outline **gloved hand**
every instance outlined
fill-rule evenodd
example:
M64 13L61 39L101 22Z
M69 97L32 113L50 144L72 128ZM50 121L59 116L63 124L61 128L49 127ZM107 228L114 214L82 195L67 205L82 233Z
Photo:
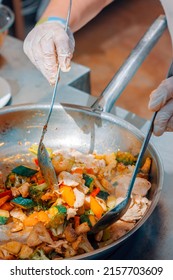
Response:
M69 71L70 67L71 59L73 55L75 44L74 37L69 27L66 34L65 25L61 21L55 20L50 21L46 21L35 26L27 36L24 41L23 49L25 53L29 58L33 64L37 67L52 85L55 83L58 62L60 67L63 72Z
M161 135L166 131L173 131L173 77L170 77L162 82L156 90L155 90L151 93L148 108L153 111L158 111L158 112L155 119L153 132L156 136L160 136Z

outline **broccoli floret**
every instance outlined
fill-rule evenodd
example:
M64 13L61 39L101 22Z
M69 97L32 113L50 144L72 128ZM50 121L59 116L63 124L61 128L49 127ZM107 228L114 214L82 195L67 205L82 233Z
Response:
M33 260L49 260L49 258L47 257L42 249L37 249L32 253L31 258Z
M66 216L67 211L66 207L62 205L58 205L58 206L51 207L48 211L49 211L50 221L47 226L47 227L51 228L55 228L56 229L59 225L64 224L64 223Z
M44 183L39 185L34 185L30 186L29 190L29 194L31 198L35 201L38 201L36 202L40 201L41 197L45 192L47 189L47 185L48 184Z
M6 189L7 187L8 189L14 187L19 187L23 184L28 181L28 178L20 175L14 174L16 173L11 172L7 177L7 178L5 182Z
M136 162L137 158L130 153L128 152L117 151L115 154L116 158L117 161L123 163L125 165L134 165Z

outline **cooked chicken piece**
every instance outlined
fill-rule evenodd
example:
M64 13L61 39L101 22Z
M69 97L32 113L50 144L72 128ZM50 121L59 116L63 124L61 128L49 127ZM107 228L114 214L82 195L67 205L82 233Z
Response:
M125 175L118 176L113 180L116 182L115 193L116 197L125 197L127 192L128 187L130 183L131 177L132 176L127 174ZM133 194L137 194L141 196L145 196L150 188L151 188L151 183L147 180L146 179L137 177L134 184L132 192Z
M23 222L22 223L19 219L13 218L14 225L13 226L11 230L12 234L13 232L17 232L23 230L24 227Z
M32 247L34 247L42 243L42 239L41 241L38 234L35 230L33 226L33 229L30 233L27 239L27 245L30 247L34 246Z
M103 230L102 230L96 234L95 235L95 240L99 242L100 242L103 236Z
M81 235L77 237L76 241L72 242L72 245L73 249L77 251L79 247L79 243L80 244L82 239L82 235Z
M22 244L22 246L18 256L19 258L20 259L24 259L22 260L26 259L30 259L29 258L33 252L34 250L28 246L24 244Z
M99 175L98 177L100 181L100 182L103 187L108 193L113 194L115 193L115 186L114 188L113 184L103 177Z
M54 243L48 246L52 247L51 248L55 249L56 252L60 254L64 253L63 252L64 247L67 246L68 242L67 241L63 239L64 240L60 239L62 240L54 241Z
M30 233L27 239L27 244L29 247L33 247L38 245L42 243L43 242L47 242L45 243L52 244L53 242L53 241L49 233L46 228L42 222L38 222L33 228Z
M95 158L92 154L85 154L75 150L73 150L72 149L71 154L75 159L76 164L77 163L92 164L94 162Z
M73 157L74 156L76 164L82 164L80 163L85 164L85 167L91 169L89 168L93 169L94 173L97 173L101 167L105 167L106 164L104 159L100 160L96 159L94 155L90 154L84 154L78 151L73 150L71 153Z
M55 252L61 255L62 255L67 258L75 256L77 253L76 249L75 251L74 249L71 245L71 244L69 245L67 241L68 240L62 239L57 241L55 241L52 245L48 245L55 250Z
M58 174L63 171L70 171L72 167L74 162L74 158L68 155L67 157L64 156L60 153L56 154L55 153L52 159L52 163L55 169L55 172Z
M105 154L104 158L106 162L107 166L108 165L112 163L114 164L115 162L117 165L117 160L115 158L115 153L110 153L112 154Z
M110 178L114 175L112 174L115 174L115 169L117 165L117 162L115 161L109 164L103 168L100 169L99 174L100 175L104 176L106 178Z
M76 188L74 188L73 191L75 195L76 201L75 199L74 208L78 208L82 206L83 206L85 198L85 197L84 193L80 191Z
M70 245L66 245L64 257L67 258L69 258L75 256L77 253L77 251L73 249L74 248Z
M76 241L77 237L78 237L76 231L72 228L72 224L68 224L64 231L64 234L67 241L71 243L75 241Z
M87 194L89 189L88 188L88 187L83 184L82 184L78 186L78 190L85 194Z
M11 196L16 197L20 195L20 192L18 188L17 187L13 187L11 188L12 194L13 195Z
M58 179L59 186L61 184L73 187L80 185L78 184L83 184L83 180L81 176L81 174L70 174L69 172L63 171L59 174Z
M94 251L94 249L88 240L86 234L79 235L81 236L81 242L79 244L79 248L84 250L84 252L89 252Z
M29 190L30 184L27 182L26 182L22 184L18 189L20 193L22 196L23 197L25 198L26 197L29 195Z
M142 218L145 213L147 209L150 204L150 202L145 196L144 198L142 197L137 196L136 200L133 196L131 204L129 208L125 214L121 217L121 220L128 222L135 222Z
M15 256L11 254L6 250L2 248L0 248L0 261L1 259L4 260L14 260L15 258Z
M4 244L0 245L0 248L5 250L9 252L10 254L17 255L19 252L21 248L22 244L22 243L15 241L10 241Z
M113 241L118 239L124 235L130 230L134 227L135 223L131 222L131 223L119 220L118 221L114 223L114 224L110 226L110 230L111 240Z
M67 220L68 220L76 215L78 209L72 208L67 208Z
M84 252L90 252L94 250L94 249L91 245L87 238L86 234L81 234L83 235L78 236L77 240L74 242L72 244L73 249L77 251L80 249L84 250Z
M30 233L31 229L32 228L25 228L25 229L18 232L16 232L12 233L11 231L14 225L14 222L11 222L5 225L1 225L0 228L0 242L8 241L12 240L19 241L23 243L27 241L26 240L28 237Z
M18 219L23 222L26 218L26 215L21 208L18 208L17 207L13 208L10 212L10 215L14 218Z
M83 233L87 233L90 229L90 228L87 222L83 222L83 223L76 227L75 230L78 236L79 235Z

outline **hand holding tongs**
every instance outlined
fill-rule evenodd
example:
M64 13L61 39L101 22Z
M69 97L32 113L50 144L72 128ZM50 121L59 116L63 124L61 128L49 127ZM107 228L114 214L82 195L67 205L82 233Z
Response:
M52 112L55 99L60 75L60 67L58 64L58 68L57 72L55 85L54 87L52 99L49 112L47 118L45 125L43 127L42 133L39 144L38 151L38 160L41 171L49 187L53 188L57 188L58 187L57 180L54 168L52 164L52 162L46 149L43 143L43 141L45 134L47 130L49 120ZM70 0L66 22L65 31L67 32L68 27L69 23L70 16L72 4L72 0Z
M125 214L129 207L131 200L131 194L134 184L140 165L145 152L148 146L148 144L152 134L154 125L154 121L157 114L157 112L155 112L152 117L149 125L147 133L144 140L138 157L132 176L127 192L126 197L122 202L117 205L112 209L104 215L98 221L91 229L90 234L94 234L104 229L112 224L122 217ZM173 63L172 63L168 73L167 78L172 77L173 75Z

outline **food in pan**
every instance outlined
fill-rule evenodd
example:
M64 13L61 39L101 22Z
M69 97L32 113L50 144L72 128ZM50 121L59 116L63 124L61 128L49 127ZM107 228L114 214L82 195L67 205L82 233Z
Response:
M58 150L53 152L49 150L50 156L57 175L58 185L52 189L47 184L40 171L37 158L34 159L35 164L35 168L21 165L14 167L3 182L1 174L0 175L0 259L30 259L34 260L47 259L53 260L73 257L84 253L93 251L94 249L88 239L87 234L100 217L121 201L126 195L127 188L134 168L137 157L128 152L117 151L110 154L84 154L78 151L72 150ZM150 204L147 194L151 186L149 178L151 159L147 157L139 172L134 185L130 207L123 217L111 226L95 235L95 240L100 248L105 246L118 239L132 229L137 221L143 216ZM36 145L33 145L29 151L37 153Z

